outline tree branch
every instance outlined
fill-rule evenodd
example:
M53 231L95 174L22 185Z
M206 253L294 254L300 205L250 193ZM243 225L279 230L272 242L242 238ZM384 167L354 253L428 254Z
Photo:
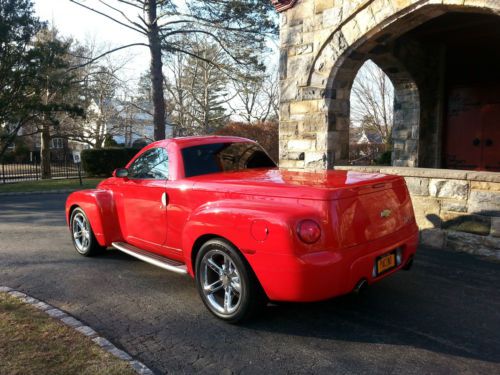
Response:
M167 35L162 35L162 38L165 39L169 36L171 36L177 34L182 34L184 35L189 33L193 34L197 34L199 33L207 35L213 38L226 54L235 62L240 65L243 63L240 61L235 57L233 55L224 45L220 39L217 36L210 32L203 30L191 29L185 30L187 29L181 29L179 30L173 31L166 34ZM212 63L212 65L216 66L218 65L216 65Z
M132 30L144 35L148 35L143 31L144 30L138 29L118 20L115 18L108 15L107 14L96 9L81 3L76 0L68 0L73 3L89 10L95 13L105 17L113 21L114 22L119 24Z
M127 45L121 46L107 51L97 56L98 57L90 58L87 62L71 67L71 68L67 70L70 71L84 67L96 61L105 56L118 51L124 49L136 46L142 46L149 47L149 45L145 43L133 43Z
M148 30L137 22L133 21L121 10L110 5L104 1L102 0L98 0L99 2L112 10L116 11L117 12L123 16L127 21L141 30L145 33L146 35Z

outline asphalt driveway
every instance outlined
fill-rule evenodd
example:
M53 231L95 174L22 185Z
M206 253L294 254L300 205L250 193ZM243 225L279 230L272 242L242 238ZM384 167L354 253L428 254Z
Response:
M93 327L102 334L159 373L252 373L377 374L467 373L482 374L500 373L500 264L484 261L465 254L421 248L411 272L401 272L371 287L362 296L348 296L313 304L283 304L270 306L258 320L243 326L232 326L218 321L208 313L199 299L192 279L153 267L113 250L97 258L83 258L73 250L64 220L64 194L0 197L0 284L23 291L65 310Z

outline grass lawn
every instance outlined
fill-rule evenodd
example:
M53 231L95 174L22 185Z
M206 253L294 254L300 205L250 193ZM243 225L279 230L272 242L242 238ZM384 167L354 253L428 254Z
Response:
M48 180L26 181L4 184L0 184L0 193L22 192L39 191L46 191L62 189L84 189L95 188L102 179L96 178L87 178L83 180L83 186L80 186L79 179L58 179Z
M4 293L0 293L0 374L20 375L39 374L111 374L130 375L135 374L134 370L125 362L104 351L87 337L77 332L42 312Z

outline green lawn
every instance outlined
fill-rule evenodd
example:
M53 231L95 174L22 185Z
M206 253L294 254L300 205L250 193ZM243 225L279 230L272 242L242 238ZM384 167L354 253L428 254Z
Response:
M102 179L94 178L87 178L83 180L83 186L80 186L79 179L57 179L49 180L27 181L4 184L0 184L0 193L22 192L39 191L46 191L64 189L75 189L73 190L95 188Z
M0 374L18 375L59 374L64 375L80 374L135 375L134 371L127 362L118 359L95 344L87 337L77 332L42 312L4 293L0 293Z

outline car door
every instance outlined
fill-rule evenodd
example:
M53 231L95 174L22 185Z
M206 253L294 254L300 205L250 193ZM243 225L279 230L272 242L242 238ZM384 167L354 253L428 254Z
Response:
M162 245L166 242L167 230L166 187L168 179L168 153L164 148L158 147L149 149L135 159L128 169L128 177L124 179L120 187L120 218L125 238L128 243L143 249L160 253L162 252Z

